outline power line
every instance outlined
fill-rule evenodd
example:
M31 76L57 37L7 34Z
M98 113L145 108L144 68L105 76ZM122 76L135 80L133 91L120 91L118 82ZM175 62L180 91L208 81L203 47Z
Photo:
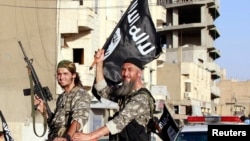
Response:
M130 5L111 6L101 7L81 7L81 6L80 4L78 8L64 8L52 7L48 7L32 6L24 6L18 5L20 6L16 5L0 4L0 6L5 7L9 7L20 8L39 9L58 9L56 10L61 9L67 9L65 10L69 9L70 11L70 9L74 10L85 9L91 8L95 9L93 8L98 9L106 9L121 8L126 8ZM160 6L155 3L151 3L153 4L149 4L149 6Z

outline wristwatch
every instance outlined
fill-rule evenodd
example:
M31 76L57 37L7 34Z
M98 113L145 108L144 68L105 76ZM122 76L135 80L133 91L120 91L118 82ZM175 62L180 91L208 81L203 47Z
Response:
M65 134L62 136L68 140L66 141L71 141L71 139L70 135L66 134Z

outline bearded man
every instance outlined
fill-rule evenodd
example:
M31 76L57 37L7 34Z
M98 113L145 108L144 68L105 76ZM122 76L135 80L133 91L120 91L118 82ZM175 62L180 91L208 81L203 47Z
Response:
M150 141L150 134L148 131L147 126L149 121L152 117L152 115L154 108L154 100L149 91L144 87L142 79L143 67L141 61L135 58L128 58L124 61L121 69L122 83L121 85L110 87L107 84L104 78L103 68L104 54L104 50L101 49L97 51L95 55L96 69L96 80L95 87L99 95L110 100L117 102L119 106L119 110L117 114L103 126L96 130L88 134L84 133L77 133L72 137L73 141L97 140L101 137L110 134L117 137L111 140L128 141Z

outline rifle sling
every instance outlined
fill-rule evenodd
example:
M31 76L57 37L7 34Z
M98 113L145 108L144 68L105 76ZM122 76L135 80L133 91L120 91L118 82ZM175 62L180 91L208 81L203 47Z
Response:
M46 114L42 114L44 119L44 130L42 134L43 135L38 135L36 131L35 122L35 114L36 110L35 112L34 97L34 90L33 81L29 68L28 70L28 74L30 82L30 90L31 98L32 112L33 128L33 130L36 136L39 137L43 137L45 135L47 128L47 119Z

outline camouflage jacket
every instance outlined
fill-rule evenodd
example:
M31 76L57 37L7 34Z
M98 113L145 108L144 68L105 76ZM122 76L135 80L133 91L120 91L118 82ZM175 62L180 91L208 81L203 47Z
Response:
M76 86L68 93L64 92L58 97L56 104L56 108L53 119L52 120L50 124L54 129L59 129L64 127L68 128L72 121L77 121L81 126L79 130L80 131L82 131L83 127L87 122L89 115L90 109L91 97L83 88Z
M112 88L108 87L105 81L102 81L94 85L99 95L103 97L113 101L118 102L119 106L120 106L119 113L113 119L106 123L106 125L111 133L112 134L120 133L130 122L134 119L141 125L145 127L151 117L151 109L150 111L151 106L154 107L154 103L152 98L149 99L148 95L139 91L135 91L130 94L130 95L134 95L134 96L127 98L118 98L114 96L116 95L111 95L112 91ZM150 104L149 100L152 100L151 105Z

